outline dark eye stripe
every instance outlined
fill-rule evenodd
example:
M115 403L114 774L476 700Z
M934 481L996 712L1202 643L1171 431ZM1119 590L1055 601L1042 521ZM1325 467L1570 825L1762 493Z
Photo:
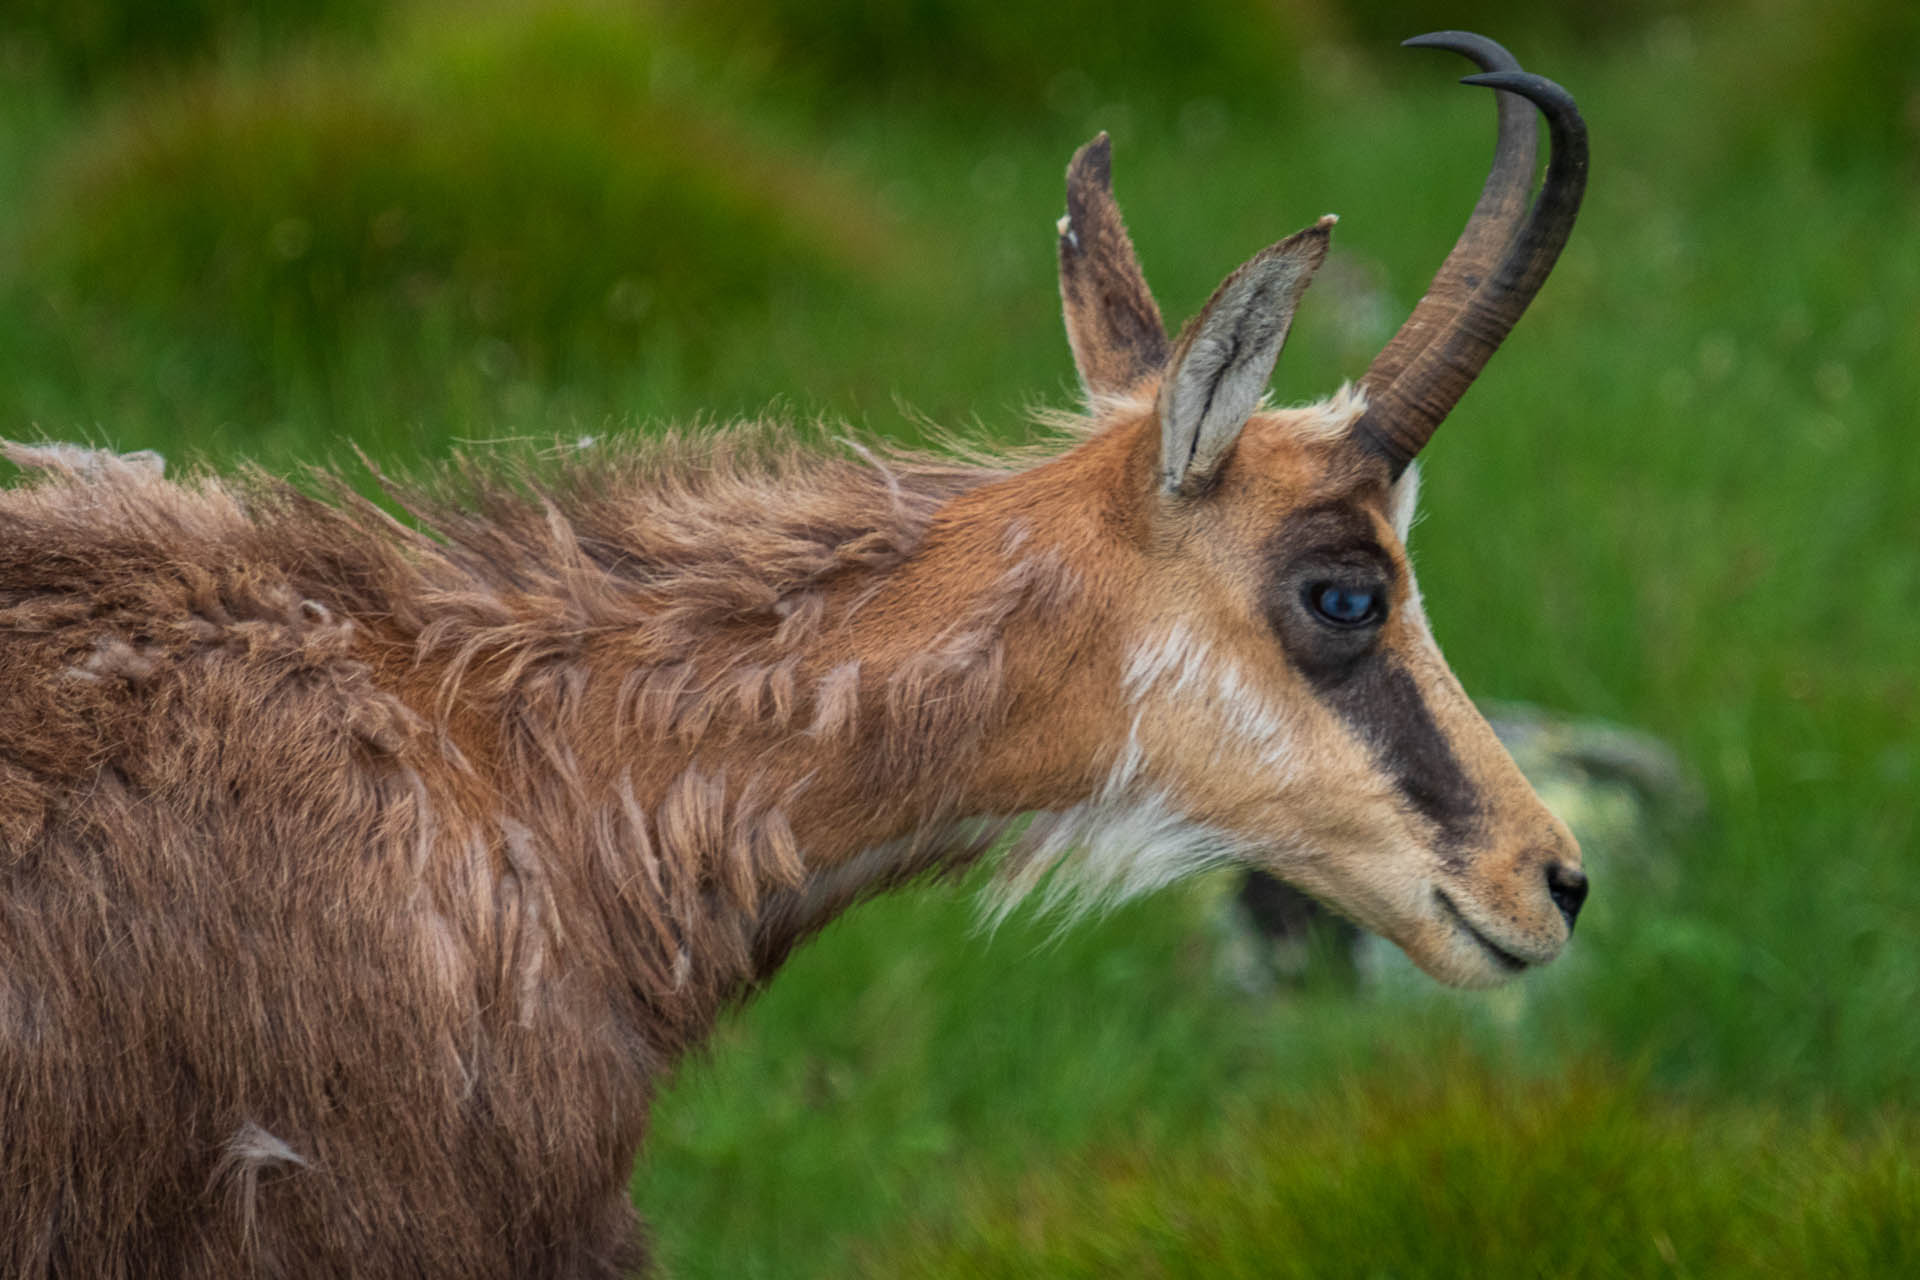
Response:
M1370 654L1338 687L1322 687L1318 692L1371 748L1382 767L1390 773L1410 806L1439 826L1444 843L1458 847L1467 843L1475 830L1482 808L1478 792L1461 768L1451 746L1431 716L1415 678L1383 653Z
M1360 607L1356 595L1372 592L1374 608L1384 611L1388 589L1376 584L1363 559L1344 569L1338 561L1301 583L1298 566L1329 554L1329 547L1365 549L1385 562L1363 515L1347 508L1319 508L1300 513L1282 525L1270 541L1270 599L1287 601L1288 607L1270 613L1284 652L1321 701L1339 715L1395 783L1407 806L1437 824L1440 846L1452 854L1472 846L1484 811L1481 799L1428 708L1418 683L1366 623L1343 623L1339 616ZM1320 598L1330 586L1344 593L1340 600ZM1392 574L1389 561L1374 571Z

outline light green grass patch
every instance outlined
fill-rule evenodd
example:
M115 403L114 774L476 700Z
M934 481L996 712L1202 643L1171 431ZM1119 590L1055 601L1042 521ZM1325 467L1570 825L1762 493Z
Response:
M1920 1131L1910 1117L1892 1113L1853 1132L1827 1119L1735 1105L1675 1103L1604 1067L1572 1063L1552 1080L1490 1072L1469 1055L1396 1057L1312 1097L1234 1109L1196 1138L1103 1147L1009 1184L976 1182L968 1192L962 1225L939 1242L916 1241L861 1251L861 1273L877 1277L1329 1277L1897 1276L1920 1254Z

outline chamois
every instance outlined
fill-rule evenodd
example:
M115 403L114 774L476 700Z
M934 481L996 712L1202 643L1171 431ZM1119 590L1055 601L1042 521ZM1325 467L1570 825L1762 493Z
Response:
M803 938L859 898L1001 848L1000 903L1072 886L1094 903L1135 894L1224 859L1271 869L1393 940L1441 981L1484 986L1556 957L1586 892L1577 844L1535 796L1450 674L1430 635L1403 548L1417 484L1411 461L1520 315L1565 243L1585 180L1585 132L1570 97L1482 37L1446 32L1411 42L1465 54L1499 98L1497 153L1478 207L1423 300L1356 387L1306 408L1268 410L1262 398L1298 300L1329 247L1329 216L1236 269L1177 341L1165 330L1112 197L1105 135L1074 155L1058 245L1066 328L1089 408L1062 447L986 462L803 441L763 426L582 449L550 466L472 462L392 492L414 517L402 523L337 480L317 492L259 476L166 478L158 459L47 444L9 448L29 477L0 495L0 1274L596 1276L645 1265L627 1184L656 1079ZM1549 122L1552 158L1535 200L1535 106Z

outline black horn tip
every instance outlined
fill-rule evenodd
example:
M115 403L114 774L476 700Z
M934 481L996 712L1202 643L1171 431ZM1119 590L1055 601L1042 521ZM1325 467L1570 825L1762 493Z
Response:
M1555 82L1537 74L1521 71L1500 70L1463 77L1460 83L1465 85L1490 88L1515 93L1528 99L1550 116L1567 116L1578 118L1577 106L1571 94Z
M1520 63L1505 47L1487 37L1471 32L1456 30L1444 30L1411 37L1401 42L1402 47L1439 49L1457 53L1470 59L1487 71L1520 70Z

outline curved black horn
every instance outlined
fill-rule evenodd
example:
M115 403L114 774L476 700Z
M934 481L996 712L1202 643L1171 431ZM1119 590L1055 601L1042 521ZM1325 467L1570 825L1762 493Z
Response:
M1472 215L1417 306L1360 380L1369 393L1388 387L1424 346L1446 327L1495 266L1525 214L1535 175L1537 133L1533 105L1520 95L1498 93L1498 134L1492 165ZM1476 33L1449 30L1417 36L1403 42L1403 47L1443 49L1466 56L1485 72L1520 71L1520 64L1502 45Z
M1589 170L1586 130L1572 96L1554 82L1527 72L1502 71L1467 77L1461 82L1522 95L1536 106L1548 121L1551 151L1545 179L1529 213L1492 274L1468 300L1443 331L1430 340L1387 387L1370 391L1369 405L1354 429L1356 440L1388 460L1393 475L1399 475L1462 396L1517 321L1549 274L1574 224Z

